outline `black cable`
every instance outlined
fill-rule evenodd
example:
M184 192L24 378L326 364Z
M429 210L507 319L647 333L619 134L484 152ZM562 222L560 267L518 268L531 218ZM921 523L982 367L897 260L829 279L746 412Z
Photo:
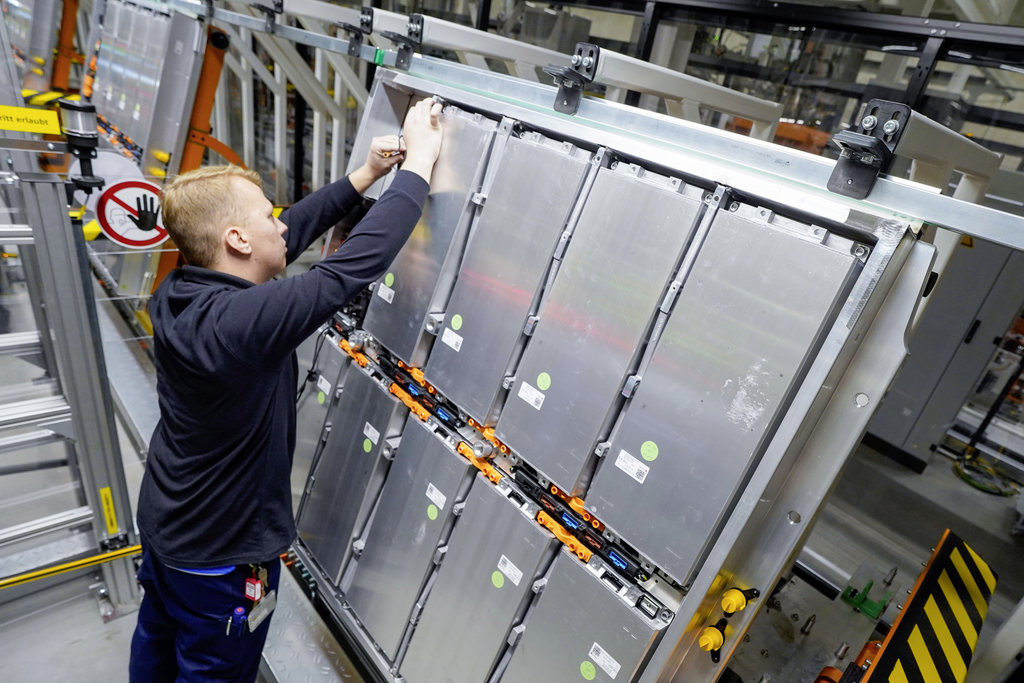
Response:
M313 357L310 366L302 383L298 389L295 403L299 402L308 384L315 380L317 375L316 370L318 358L322 349L325 340L329 330L324 330L319 336L316 342Z

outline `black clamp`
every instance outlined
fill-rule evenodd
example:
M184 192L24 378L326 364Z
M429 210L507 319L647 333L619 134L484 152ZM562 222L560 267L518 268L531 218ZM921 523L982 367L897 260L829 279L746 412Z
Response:
M880 99L874 99L868 102L856 131L848 130L837 132L830 141L839 148L841 153L827 184L829 190L838 194L858 199L867 197L880 174L889 170L899 141L910 120L913 111L908 105Z
M352 57L360 57L361 50L364 40L364 36L370 35L373 31L373 7L367 6L363 6L361 10L359 24L358 26L347 23L336 23L335 26L345 31L347 35L349 44L347 54Z
M120 533L100 540L99 545L103 551L108 552L127 547L129 545L127 535L124 533Z
M265 20L264 31L267 33L273 33L276 20L276 15L283 13L283 0L274 0L273 7L261 4L255 3L251 7L264 13Z
M553 77L558 90L554 106L557 112L573 115L577 112L585 84L592 82L596 75L600 49L597 45L582 42L577 44L569 66L549 65L542 67L544 71Z

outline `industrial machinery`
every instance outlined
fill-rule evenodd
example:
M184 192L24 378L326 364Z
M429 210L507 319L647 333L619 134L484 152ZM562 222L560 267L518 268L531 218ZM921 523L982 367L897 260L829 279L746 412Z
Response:
M818 509L906 354L905 334L930 273L934 249L916 238L924 220L955 230L961 218L986 216L996 242L1012 217L880 177L864 200L827 193L831 162L666 117L584 98L573 116L553 111L552 88L414 55L408 71L379 71L351 158L361 159L374 135L397 132L411 102L432 95L443 101L444 143L422 220L388 272L375 284L366 310L342 312L322 332L316 413L323 421L299 515L297 554L320 598L381 681L714 681L721 674L762 604L789 566ZM387 189L387 177L367 194L373 200Z

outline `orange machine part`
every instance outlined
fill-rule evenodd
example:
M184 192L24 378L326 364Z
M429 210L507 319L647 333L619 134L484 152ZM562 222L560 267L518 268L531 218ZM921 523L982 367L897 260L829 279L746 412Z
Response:
M341 339L339 342L339 347L344 351L361 367L366 367L368 363L367 357L363 354L354 350L349 342L345 339Z
M409 409L413 413L422 421L426 421L430 415L429 411L421 405L409 394L396 383L392 383L389 388L389 392L401 400Z
M824 668L819 674L814 683L839 683L844 673L834 667L829 666Z
M60 27L58 37L58 42L51 80L52 90L67 92L69 88L69 77L71 65L77 55L74 50L74 44L77 15L79 0L64 0Z
M476 456L471 446L466 442L460 441L457 447L457 452L467 459L494 484L499 483L503 477L502 473L495 468L492 464L485 460Z
M539 510L535 520L550 531L580 559L584 562L588 562L592 555L591 551L580 543L580 541L566 531L563 526L550 517L544 510Z

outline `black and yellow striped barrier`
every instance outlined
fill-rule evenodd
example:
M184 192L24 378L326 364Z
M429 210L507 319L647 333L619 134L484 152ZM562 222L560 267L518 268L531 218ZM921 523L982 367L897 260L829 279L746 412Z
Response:
M12 587L59 574L101 564L118 559L141 553L141 545L137 544L66 563L32 571L0 579L0 590Z
M985 561L961 539L947 529L875 658L860 683L962 683L965 678L996 583L996 575Z

